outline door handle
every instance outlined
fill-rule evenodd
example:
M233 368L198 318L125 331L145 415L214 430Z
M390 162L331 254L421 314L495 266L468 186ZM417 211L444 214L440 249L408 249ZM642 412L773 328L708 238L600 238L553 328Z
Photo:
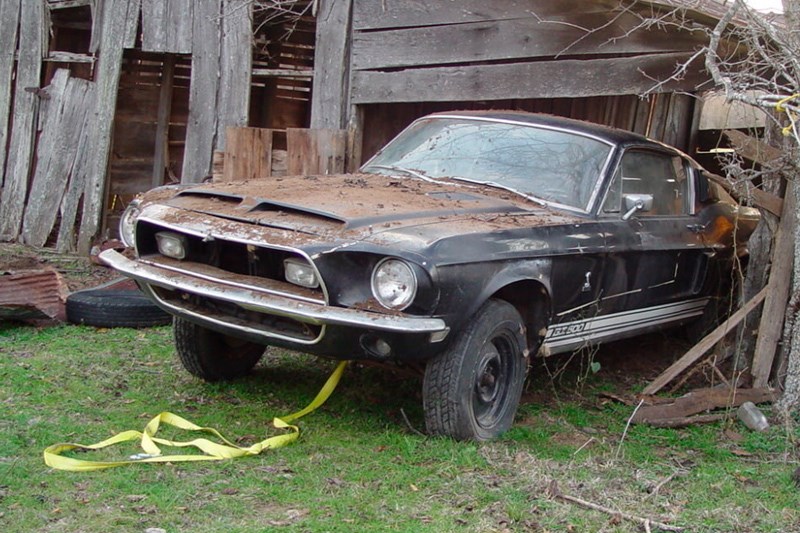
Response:
M698 223L694 224L688 224L686 227L688 230L694 233L702 233L706 230L706 225Z

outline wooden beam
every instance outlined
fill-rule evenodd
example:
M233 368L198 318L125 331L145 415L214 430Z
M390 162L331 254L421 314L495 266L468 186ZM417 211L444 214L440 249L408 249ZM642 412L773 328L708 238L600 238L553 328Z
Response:
M4 171L6 155L6 149L10 126L9 122L12 98L12 77L14 66L20 15L20 0L0 0L0 190L6 180Z
M22 217L28 191L28 186L34 149L39 101L38 90L40 86L41 63L47 35L43 30L45 26L44 4L39 1L27 1L21 3L19 39L19 59L17 64L14 94L13 126L11 134L2 193L0 200L0 240L12 240L18 237L22 221Z
M355 0L354 9L354 30L366 30L423 26L436 26L444 24L477 22L489 20L508 19L537 16L547 20L567 13L606 12L620 7L618 0L597 0L590 2L583 0L561 0L557 3L550 0L527 0L523 2L516 0L492 0L491 4L483 0L460 0L456 2L451 1L413 2L362 0Z
M317 19L317 25L311 109L311 127L317 129L343 129L347 122L349 74L352 4L351 0L322 0Z
M170 54L166 56L163 63L157 115L157 128L155 138L153 169L151 187L157 187L164 184L165 172L169 162L169 127L172 105L175 65L176 61L175 56Z
M128 17L139 17L139 0L110 0L105 2L102 33L99 53L93 115L93 126L88 141L88 159L86 163L87 178L80 229L78 239L78 252L88 256L92 242L98 231L103 209L109 158L112 142L113 126L122 60L123 49L126 37L126 29L129 25Z
M767 294L758 331L752 370L755 387L763 387L767 385L776 351L782 335L786 308L789 297L794 256L794 227L796 223L794 183L790 181L787 185L784 214L781 218L776 235L768 284L766 288Z
M760 141L738 130L725 130L724 133L737 153L744 158L762 165L767 166L783 156L782 152L778 149Z
M142 0L142 49L145 51L178 54L186 54L191 53L192 47L194 0Z
M660 375L643 390L642 394L648 395L656 393L701 357L738 324L751 311L764 300L767 292L766 286L754 297L693 347L683 356Z
M567 98L637 94L652 89L655 84L654 79L666 79L671 76L676 65L689 60L689 54L655 54L609 59L543 61L509 64L409 69L391 72L360 71L353 73L352 88L352 104L413 102L458 101L545 98ZM660 91L694 90L708 78L699 65L694 65L682 80L672 81L661 87Z
M632 423L650 423L657 422L663 419L677 419L720 408L729 407L737 407L746 402L761 403L775 400L775 392L766 388L740 389L732 389L728 387L716 387L694 390L678 398L671 398L669 402L662 402L652 405L644 405L637 410L631 419Z
M704 35L667 27L657 33L641 28L641 19L631 13L608 12L567 13L544 22L529 14L521 18L463 23L460 19L444 25L389 29L353 33L353 70L379 70L391 68L430 66L495 61L524 60L570 56L591 55L595 57L674 52L691 52L705 43L706 39Z
M90 5L91 0L48 0L48 7L52 10L57 10L70 8L81 7Z
M222 36L220 59L220 76L218 94L218 115L215 150L225 151L226 127L243 127L248 125L250 103L253 39L252 1L248 0L223 0L221 28Z
M280 69L279 69L254 68L252 71L252 77L269 77L292 78L313 78L314 74L311 70Z
M745 203L752 202L752 205L764 209L776 216L780 217L783 210L784 199L780 198L775 195L762 190L754 186L749 182L745 182L739 186L735 187L723 177L715 174L707 173L707 177L719 185L740 202Z
M44 59L44 61L49 62L74 63L80 63L91 64L95 62L96 60L95 56L91 55L74 53L68 52L52 51Z
M219 84L220 50L220 18L221 0L206 0L195 3L194 14L189 109L186 140L181 178L181 183L198 183L211 174L218 114L217 99Z

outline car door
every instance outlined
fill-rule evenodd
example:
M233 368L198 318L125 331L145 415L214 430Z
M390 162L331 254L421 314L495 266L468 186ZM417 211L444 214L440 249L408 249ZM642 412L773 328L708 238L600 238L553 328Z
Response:
M608 322L609 328L616 328L614 336L618 337L701 314L706 300L699 297L708 269L708 259L713 252L702 237L703 228L694 212L694 176L687 161L677 153L641 147L629 147L623 152L600 213L601 217L609 222L606 263L602 282L601 313L612 318Z

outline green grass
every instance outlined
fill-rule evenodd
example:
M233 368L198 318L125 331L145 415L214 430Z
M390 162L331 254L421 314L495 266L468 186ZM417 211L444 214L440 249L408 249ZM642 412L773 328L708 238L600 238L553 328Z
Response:
M169 328L100 330L71 326L36 329L0 323L0 530L7 532L52 531L142 531L152 526L170 531L461 531L644 531L639 525L550 497L554 482L561 492L631 514L686 527L690 531L800 531L800 491L790 479L798 464L798 427L772 426L764 435L749 432L734 421L676 430L632 426L621 441L632 408L599 400L598 391L615 390L603 372L576 380L562 375L554 383L544 374L531 379L514 428L499 441L487 444L461 443L418 435L423 425L419 378L382 369L351 366L328 404L299 422L303 434L296 444L258 456L224 462L141 465L87 473L55 471L43 464L42 449L57 442L94 443L125 429L140 429L160 411L171 411L247 445L278 433L271 425L272 417L297 411L314 397L335 364L303 355L273 350L249 377L226 384L206 384L189 376L175 361ZM91 457L123 458L138 450L130 444ZM165 431L166 437L187 438L176 431Z

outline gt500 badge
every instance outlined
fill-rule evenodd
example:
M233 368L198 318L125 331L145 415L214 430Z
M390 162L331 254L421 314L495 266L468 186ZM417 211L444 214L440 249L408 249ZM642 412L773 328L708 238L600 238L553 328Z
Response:
M551 334L547 338L554 338L577 334L583 332L586 326L586 323L577 323L573 324L570 324L558 326L554 326L551 330Z

